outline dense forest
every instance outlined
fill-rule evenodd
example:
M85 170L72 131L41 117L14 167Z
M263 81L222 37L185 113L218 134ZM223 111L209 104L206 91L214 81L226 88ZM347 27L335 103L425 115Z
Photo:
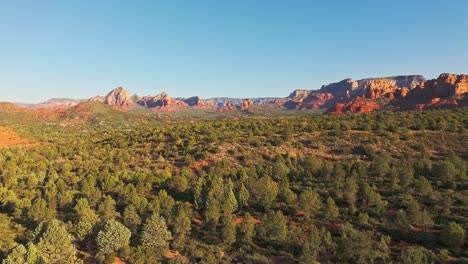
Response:
M219 263L468 263L466 232L468 225L468 107L459 109L401 112L380 112L357 115L328 116L321 115L213 120L182 122L161 118L143 122L120 120L114 123L92 122L72 125L11 123L7 126L38 145L0 148L0 257L5 264L24 263Z

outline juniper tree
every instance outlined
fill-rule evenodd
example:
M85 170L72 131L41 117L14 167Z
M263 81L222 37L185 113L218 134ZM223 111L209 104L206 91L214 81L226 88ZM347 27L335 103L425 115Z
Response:
M104 256L113 254L122 248L129 245L131 235L131 231L126 227L122 224L114 219L109 219L106 223L103 229L98 234L96 240L98 247L99 253Z
M73 243L73 238L67 231L64 224L58 220L54 219L47 223L43 223L40 227L40 232L37 247L44 259L48 263L54 264L71 263L81 263L76 256L76 249Z
M231 215L224 215L222 218L221 237L225 245L231 245L236 242L236 219L235 215L229 214Z
M80 198L77 203L74 209L77 217L77 221L75 225L75 231L76 235L79 240L83 240L84 238L92 233L92 229L99 220L99 216L95 212L93 209L91 209L86 198Z
M168 246L168 242L167 241L171 238L171 234L168 229L165 219L161 216L159 214L153 213L148 220L144 224L140 241L142 247L147 251L154 254L159 254L163 252Z
M448 246L452 248L458 248L462 246L463 246L465 239L465 232L464 228L460 225L454 222L449 222L448 225L444 226L441 230L440 234L442 242Z

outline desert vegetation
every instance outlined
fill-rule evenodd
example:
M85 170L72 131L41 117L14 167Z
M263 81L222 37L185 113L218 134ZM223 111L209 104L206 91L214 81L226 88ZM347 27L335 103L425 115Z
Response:
M115 261L130 263L434 263L466 263L468 255L466 242L468 192L467 187L468 111L466 107L457 109L401 112L382 112L337 116L317 115L248 117L235 120L231 118L199 119L188 121L189 117L154 116L145 113L138 117L118 112L114 121L107 111L103 117L87 117L87 122L61 124L57 120L29 123L10 120L3 131L15 137L0 149L0 257L4 263L111 263Z

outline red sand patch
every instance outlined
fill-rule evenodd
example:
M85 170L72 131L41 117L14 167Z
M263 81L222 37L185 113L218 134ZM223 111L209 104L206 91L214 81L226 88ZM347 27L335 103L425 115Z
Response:
M303 211L298 211L296 214L297 217L303 217L305 214L305 212Z
M236 217L235 224L237 225L241 224L245 221L244 220L242 217L238 217L237 219ZM261 221L261 220L253 218L251 222L256 223L260 223Z
M19 146L31 145L31 142L25 139L22 139L17 133L10 129L5 127L0 126L0 147L4 147Z
M177 251L167 250L165 254L166 257L170 259L179 258L177 257L181 256L179 252Z
M112 263L113 264L126 264L126 262L124 262L121 258L117 257L115 257Z
M428 229L424 230L423 228L412 226L414 225L410 225L410 229L415 232L431 233L434 233L434 230Z
M416 227L411 225L410 227L412 231L418 232L422 232L424 230L422 228Z
M214 162L211 160L201 160L197 162L194 165L195 168L198 169L205 167L207 167L212 163Z
M458 260L458 258L451 256L450 255L447 259L443 260L443 263L448 263Z

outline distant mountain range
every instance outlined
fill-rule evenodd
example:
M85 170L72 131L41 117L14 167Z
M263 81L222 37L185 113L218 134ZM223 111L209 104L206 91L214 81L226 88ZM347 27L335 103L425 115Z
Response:
M126 111L130 111L145 108L153 111L168 112L199 109L215 110L219 112L230 111L254 111L261 108L268 109L276 108L285 109L322 109L330 114L357 113L368 112L383 109L391 110L422 109L441 107L454 107L468 104L468 75L462 75L443 73L437 79L427 80L422 75L410 75L376 78L370 78L358 80L347 79L334 83L323 85L319 90L296 90L290 93L288 97L280 98L267 97L261 98L231 98L225 97L202 99L196 96L185 98L174 98L163 92L155 96L151 95L143 96L129 94L127 90L121 87L116 88L104 96L98 96L88 99L76 99L54 98L42 103L27 105L26 108L33 109L65 109L77 106L86 101L98 102L119 108Z

